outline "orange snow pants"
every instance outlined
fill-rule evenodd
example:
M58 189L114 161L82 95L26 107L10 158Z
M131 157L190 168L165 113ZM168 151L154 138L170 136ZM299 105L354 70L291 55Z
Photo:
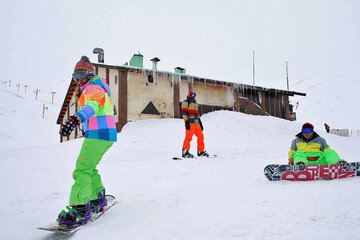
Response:
M186 134L185 139L183 145L183 149L190 150L190 143L194 134L197 138L197 150L200 152L204 151L205 148L204 143L204 136L200 126L200 124L191 124L190 122L190 130L187 130L186 128Z

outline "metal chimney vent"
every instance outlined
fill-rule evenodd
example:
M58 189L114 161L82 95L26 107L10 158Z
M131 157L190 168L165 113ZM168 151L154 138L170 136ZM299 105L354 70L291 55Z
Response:
M157 70L157 64L160 60L160 59L156 57L150 60L151 61L153 62L153 70Z
M94 48L93 52L94 54L98 54L98 62L100 63L104 63L104 50L101 48Z

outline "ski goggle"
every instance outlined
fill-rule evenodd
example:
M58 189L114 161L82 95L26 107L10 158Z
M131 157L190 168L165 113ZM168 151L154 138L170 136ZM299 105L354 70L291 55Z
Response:
M75 71L72 76L73 77L73 81L78 82L83 80L87 77L88 73L89 72L81 70L79 71Z
M309 128L306 128L302 129L302 131L303 134L307 133L311 133L313 130Z
M195 98L196 97L196 93L191 93L190 96L191 98Z

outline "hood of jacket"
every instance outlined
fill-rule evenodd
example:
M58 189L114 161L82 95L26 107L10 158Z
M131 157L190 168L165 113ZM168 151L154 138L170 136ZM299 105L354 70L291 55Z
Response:
M110 97L111 93L109 85L104 81L104 79L98 76L96 76L94 77L83 86L81 88L81 93L87 86L92 85L96 85L100 86L107 92Z

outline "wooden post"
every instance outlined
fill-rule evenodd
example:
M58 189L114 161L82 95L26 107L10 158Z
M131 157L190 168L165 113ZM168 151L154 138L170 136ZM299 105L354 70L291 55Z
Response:
M43 104L43 113L42 118L44 119L45 110L48 110L48 107L45 106L45 104Z
M53 94L52 95L52 105L54 102L54 95L57 93L53 91L49 93Z
M41 90L38 89L37 88L34 92L36 96L36 100L37 102L38 92Z
M288 63L286 60L286 71L287 85L287 90L289 90L289 85L288 72Z
M118 122L116 125L118 133L119 132L120 132L122 128L127 122L128 111L127 107L128 101L127 102L128 97L127 88L128 90L127 80L128 82L127 75L127 70L120 70L119 68L118 73L118 91L119 95L118 100Z
M109 85L109 69L107 66L106 71L106 79L105 79L107 84Z
M174 112L174 118L180 118L181 113L180 112L180 89L181 77L177 75L173 76L175 77L179 77L179 81L175 80L173 83L173 100L174 106L173 104Z
M255 87L255 52L253 49L253 84Z

